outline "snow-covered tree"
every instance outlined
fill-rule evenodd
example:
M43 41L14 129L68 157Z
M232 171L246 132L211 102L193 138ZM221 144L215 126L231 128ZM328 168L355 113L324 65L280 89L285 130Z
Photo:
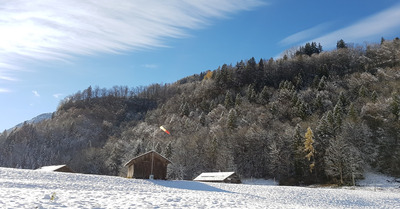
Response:
M314 168L315 165L314 156L315 151L313 146L314 142L314 136L312 131L310 127L308 127L307 130L306 134L305 132L304 150L306 153L305 158L306 156L307 160L312 164L309 165L310 171L311 173Z

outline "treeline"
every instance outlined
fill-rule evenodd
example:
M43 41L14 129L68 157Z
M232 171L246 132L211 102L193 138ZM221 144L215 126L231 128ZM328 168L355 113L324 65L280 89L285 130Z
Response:
M127 171L122 165L136 155L154 149L173 161L168 174L171 179L191 179L204 171L235 171L243 177L276 178L283 184L306 184L331 182L341 184L351 184L362 176L365 169L372 169L396 176L400 175L399 117L400 101L400 41L396 39L366 46L352 46L340 40L335 50L324 52L319 44L309 43L292 54L287 54L281 59L257 60L253 58L230 65L225 64L215 70L184 78L172 84L155 84L145 87L132 88L117 86L110 89L89 88L68 97L62 101L51 119L35 124L27 124L11 132L0 134L0 166L30 168L53 164L68 164L78 172L114 175L122 175ZM163 124L172 134L168 136L158 128Z

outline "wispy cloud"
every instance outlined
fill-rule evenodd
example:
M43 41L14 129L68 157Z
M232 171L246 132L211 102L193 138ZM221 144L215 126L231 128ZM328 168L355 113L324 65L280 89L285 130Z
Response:
M223 18L235 12L251 9L264 3L260 0L219 0L185 1L179 0L129 1L117 0L113 1L103 0L61 0L55 1L45 0L39 1L21 0L19 1L2 1L0 8L0 29L1 33L0 46L0 67L10 69L16 67L21 61L32 60L68 60L72 57L79 55L90 55L100 53L117 53L165 46L165 38L181 38L188 35L188 30L201 28L210 23L212 18Z
M342 39L348 42L352 42L357 43L365 41L372 38L380 38L384 34L388 34L393 33L400 31L400 4L397 4L386 10L380 12L376 14L365 18L360 21L353 24L344 28L342 28L326 34L323 34L327 29L330 23L326 23L318 25L314 27L296 33L285 38L278 43L284 45L298 44L302 45L306 42L316 42L327 48L331 48L335 47L338 40Z
M33 93L35 97L40 97L40 94L35 90L33 90L32 93Z
M53 97L57 99L58 99L64 94L58 93L57 94L53 94Z
M158 65L154 64L143 64L142 67L150 69L153 69L158 68Z
M1 75L0 76L0 80L11 81L16 81L17 79L12 77Z
M8 93L11 91L9 89L1 88L0 89L0 93Z
M291 45L297 43L313 38L315 35L316 34L321 34L322 31L326 29L329 24L325 23L327 24L321 24L311 28L298 32L285 38L278 43L281 45L286 45L284 46Z
M386 10L366 18L354 24L349 26L319 37L314 39L313 41L321 43L324 46L330 47L334 47L339 39L343 39L347 42L361 42L371 38L380 38L384 34L393 34L400 31L400 4L398 4Z

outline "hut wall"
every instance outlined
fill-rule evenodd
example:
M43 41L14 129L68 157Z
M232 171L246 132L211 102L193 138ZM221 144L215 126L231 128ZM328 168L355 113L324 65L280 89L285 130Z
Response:
M133 178L134 172L134 165L130 165L128 168L127 178Z
M134 178L143 179L148 179L151 173L152 154L144 156L142 156L144 157L133 164L134 165L128 166L133 168L132 173ZM154 155L153 164L153 173L154 179L166 179L167 171L167 163L166 163L158 158L157 155ZM128 178L130 173L129 172L129 168L128 169Z

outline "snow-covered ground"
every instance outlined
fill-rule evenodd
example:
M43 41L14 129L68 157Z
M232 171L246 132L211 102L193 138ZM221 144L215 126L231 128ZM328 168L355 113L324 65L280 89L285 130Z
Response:
M287 187L264 184L259 181L253 182L253 184L234 184L204 183L189 181L177 181L137 180L118 177L80 174L60 173L31 170L0 168L0 208L400 208L400 190L393 188L400 185L395 185L388 189L377 189L373 190L360 188L352 189L315 188L299 187Z

